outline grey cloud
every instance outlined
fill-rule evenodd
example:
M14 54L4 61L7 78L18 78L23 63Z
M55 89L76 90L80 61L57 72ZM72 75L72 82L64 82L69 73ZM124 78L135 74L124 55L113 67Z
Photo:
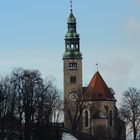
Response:
M124 80L128 77L131 72L132 68L133 68L134 64L132 61L124 59L121 59L117 58L119 59L114 59L109 62L105 64L103 64L103 68L105 72L111 76L111 77L115 78L119 79L117 78Z

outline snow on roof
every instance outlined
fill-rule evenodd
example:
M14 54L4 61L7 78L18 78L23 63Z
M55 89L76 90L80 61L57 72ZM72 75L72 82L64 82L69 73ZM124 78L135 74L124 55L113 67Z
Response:
M69 133L63 133L62 138L62 140L78 140L78 139L74 137L74 136Z

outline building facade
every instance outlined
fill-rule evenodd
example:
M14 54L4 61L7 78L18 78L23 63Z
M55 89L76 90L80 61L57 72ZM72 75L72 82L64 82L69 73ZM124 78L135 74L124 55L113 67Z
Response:
M92 79L87 87L83 87L82 82L82 54L80 51L80 37L78 33L77 34L76 23L76 19L73 14L72 9L71 10L70 15L69 15L67 23L68 30L65 36L65 51L63 55L63 60L64 82L64 124L65 128L75 130L98 137L103 137L109 139L125 140L125 123L119 119L116 104L116 100L114 96L115 93L114 93L113 89L108 87L102 77L98 71L94 74Z

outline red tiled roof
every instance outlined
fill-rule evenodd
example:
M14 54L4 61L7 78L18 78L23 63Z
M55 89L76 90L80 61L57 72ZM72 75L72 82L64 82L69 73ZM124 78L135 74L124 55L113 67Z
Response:
M89 101L96 100L115 100L114 95L110 90L103 79L98 71L97 71L91 80L87 88L83 94L83 96L82 100L91 100Z

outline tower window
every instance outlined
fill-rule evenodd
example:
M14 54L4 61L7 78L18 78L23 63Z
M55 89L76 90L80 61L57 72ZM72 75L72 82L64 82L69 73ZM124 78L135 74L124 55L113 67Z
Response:
M69 63L69 70L77 70L77 63Z
M75 47L74 44L71 44L71 50L74 50Z
M109 125L112 126L112 120L113 122L112 117L112 110L110 110L109 113Z
M78 43L76 46L77 51L79 47L78 48Z
M89 111L85 110L85 127L88 127L88 112Z
M71 76L70 79L70 83L76 83L76 76Z
M68 43L66 46L66 49L67 51L70 50L70 47Z

